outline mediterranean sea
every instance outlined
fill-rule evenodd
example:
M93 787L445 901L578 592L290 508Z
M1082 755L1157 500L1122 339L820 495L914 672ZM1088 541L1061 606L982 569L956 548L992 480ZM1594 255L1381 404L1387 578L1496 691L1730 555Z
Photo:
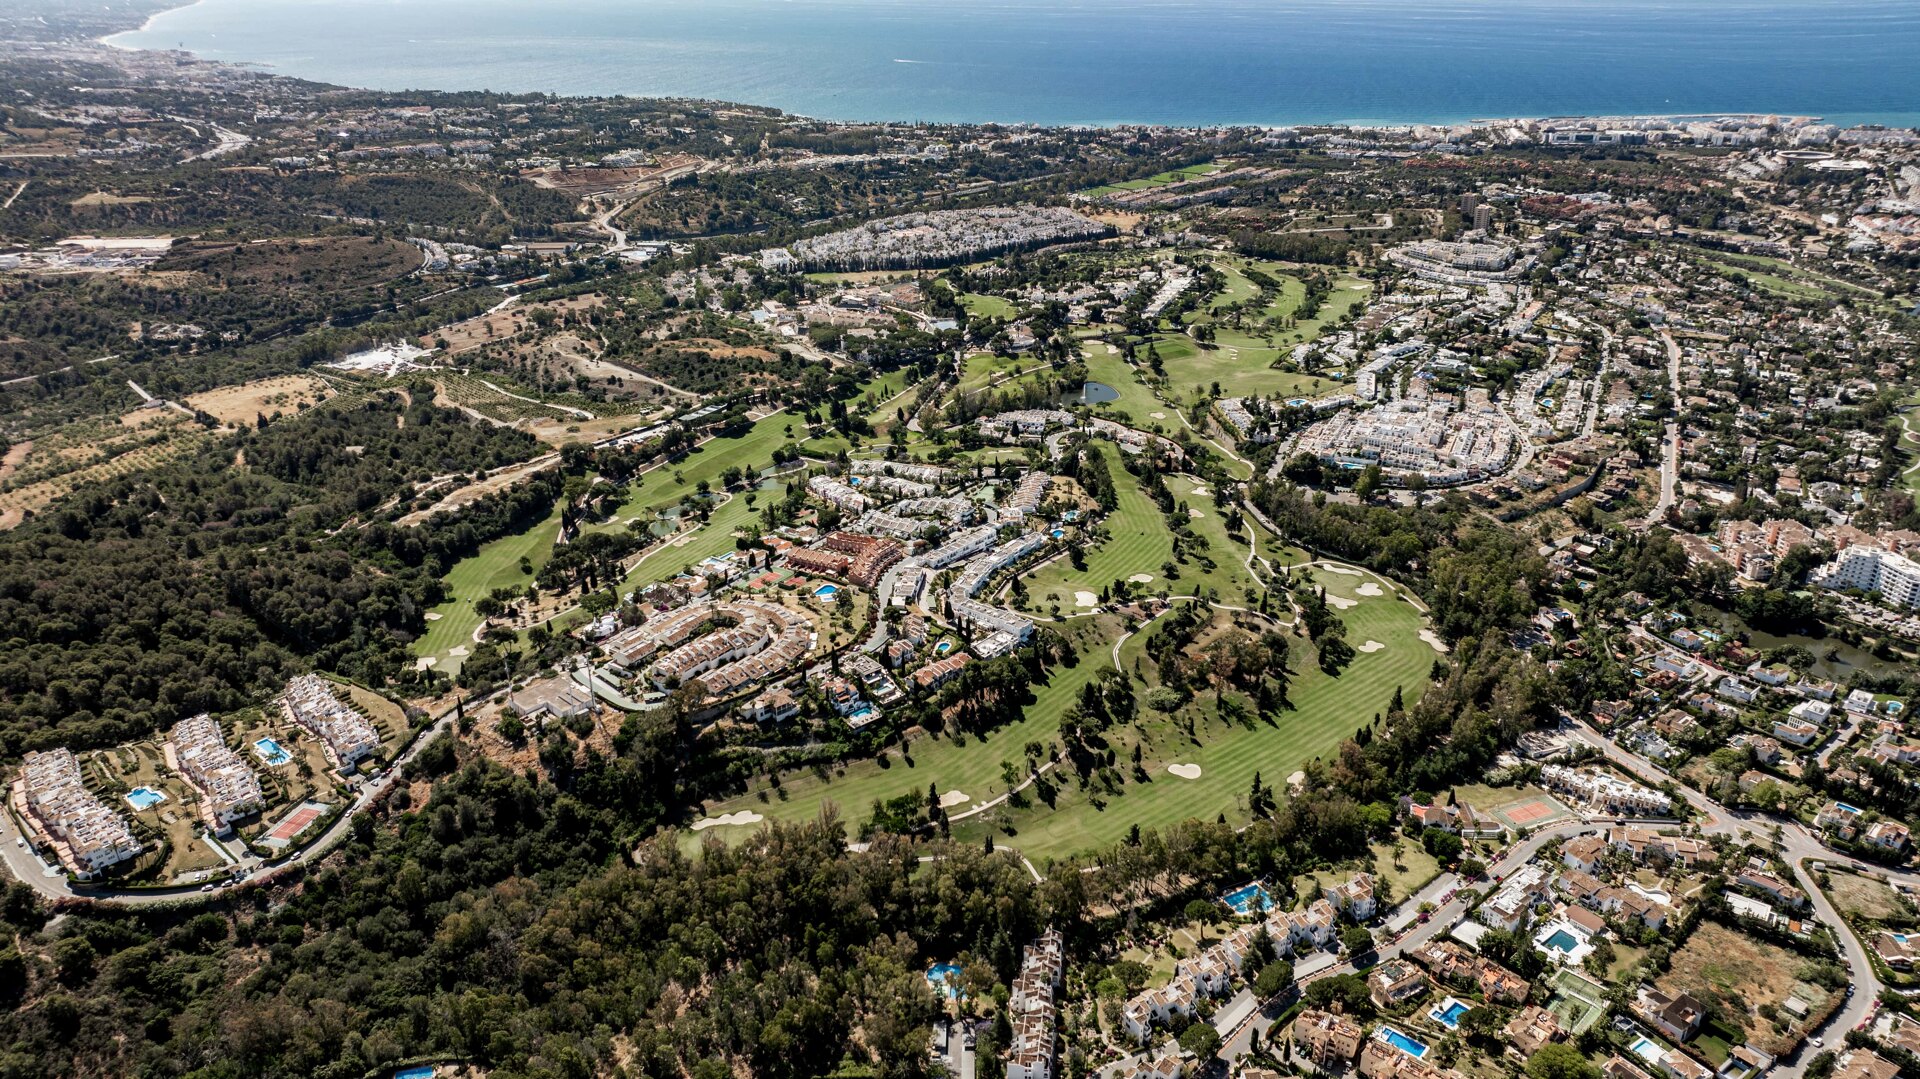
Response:
M108 40L123 47L184 49L209 59L260 64L277 73L354 87L694 97L772 106L822 119L1200 125L1441 122L1493 117L1740 112L1822 116L1839 123L1920 124L1920 3L1915 0L201 0Z

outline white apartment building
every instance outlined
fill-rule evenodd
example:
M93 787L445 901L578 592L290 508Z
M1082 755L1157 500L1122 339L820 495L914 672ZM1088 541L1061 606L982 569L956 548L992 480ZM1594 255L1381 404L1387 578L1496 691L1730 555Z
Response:
M143 846L134 838L125 820L99 801L85 788L78 762L69 749L27 753L13 792L14 807L28 816L68 870L81 877L92 877L107 867L138 855Z
M808 489L812 494L846 513L856 515L863 513L868 509L868 500L855 488L836 478L822 475L812 477L808 483Z
M1911 609L1920 607L1920 564L1903 555L1875 548L1855 545L1839 552L1833 560L1815 572L1812 580L1819 586L1833 590L1852 589L1879 593L1886 602L1894 606Z
M339 699L329 683L315 675L301 675L289 681L282 698L283 711L290 721L308 730L320 740L328 757L337 768L346 769L377 750L380 742L378 733L367 720Z
M209 826L219 833L229 832L234 821L264 809L264 800L256 773L225 743L221 726L209 715L204 713L176 723L169 735L169 747L181 775L201 795L201 811Z
M990 525L983 525L951 536L946 544L910 560L916 565L929 569L940 569L972 556L993 549L997 540L997 529Z
M1541 781L1547 788L1569 795L1591 807L1614 813L1665 815L1671 813L1671 801L1666 794L1611 775L1548 764L1541 769Z
M1057 929L1049 929L1027 947L1008 1002L1014 1032L1005 1071L1006 1079L1053 1079L1055 1058L1054 1049L1057 1008L1055 997L1063 983L1064 961L1064 938Z

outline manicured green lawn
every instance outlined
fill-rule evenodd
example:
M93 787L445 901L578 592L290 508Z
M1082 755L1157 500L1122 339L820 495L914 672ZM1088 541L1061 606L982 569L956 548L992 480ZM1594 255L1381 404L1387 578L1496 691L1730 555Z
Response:
M1100 382L1115 389L1120 396L1115 401L1094 406L1095 415L1115 414L1109 418L1120 419L1118 413L1125 413L1129 425L1140 429L1169 435L1181 428L1180 421L1173 416L1169 407L1155 395L1152 389L1141 381L1142 372L1129 365L1121 355L1108 351L1109 346L1101 342L1087 342L1082 351L1090 380Z
M588 527L591 532L625 528L629 518L647 515L676 503L689 494L697 493L699 481L705 480L714 490L719 488L721 475L730 468L739 467L756 471L771 466L775 448L807 438L804 419L789 411L773 414L757 422L740 437L717 437L694 450L680 461L656 468L631 484L627 498L608 520Z
M1177 501L1187 504L1189 528L1208 542L1206 554L1216 565L1211 571L1203 569L1196 559L1181 568L1181 579L1175 583L1182 592L1190 591L1190 585L1196 581L1216 591L1220 602L1231 605L1247 605L1247 591L1263 588L1246 567L1248 551L1246 544L1229 538L1222 513L1212 496L1212 492L1186 476L1172 476L1166 481Z
M455 566L446 578L453 597L433 610L438 615L412 649L416 656L436 658L436 670L457 671L461 657L448 655L452 647L472 647L472 635L482 621L473 604L499 586L530 584L550 556L559 531L559 515L557 511L526 532L499 538ZM589 531L625 530L629 518L647 517L697 491L697 484L704 479L717 490L721 473L736 466L757 470L771 465L773 449L788 442L787 427L804 438L804 425L791 413L779 413L757 422L743 437L713 439L675 465L662 467L638 477L626 500L609 519L585 527ZM625 587L669 577L688 562L734 548L731 532L749 517L744 498L738 497L716 511L712 522L681 547L667 547L649 556L629 577ZM525 556L534 572L521 574L517 564Z
M1186 707L1197 720L1192 740L1172 720L1143 709L1134 729L1144 732L1143 758L1149 779L1144 783L1129 782L1120 795L1105 801L1072 785L1060 791L1053 808L1036 801L1024 810L1003 809L955 826L955 836L981 840L991 830L997 843L1016 848L1042 867L1048 858L1095 850L1121 841L1132 826L1163 827L1187 819L1225 818L1236 825L1247 820L1246 796L1256 771L1265 783L1283 788L1288 776L1311 759L1324 756L1386 705L1398 686L1410 702L1419 696L1436 653L1417 636L1424 621L1412 605L1390 596L1359 596L1359 585L1373 579L1319 573L1331 596L1355 600L1357 605L1339 612L1356 648L1372 640L1386 647L1360 656L1337 678L1320 672L1304 639L1294 638L1290 698L1294 707L1269 724L1254 717L1238 723L1216 717L1211 692ZM1150 675L1142 634L1133 637L1122 650L1122 669ZM1131 756L1132 731L1110 731L1123 762ZM1185 779L1166 771L1174 763L1200 766L1199 779Z
M1016 313L1015 305L1003 298L989 295L967 293L960 296L958 300L971 316L1012 319Z
M530 585L550 556L559 531L558 505L548 517L528 531L496 540L454 566L445 578L453 598L432 609L427 630L412 648L415 656L435 658L435 669L451 673L458 670L462 657L448 655L453 647L473 648L472 636L482 620L473 604L497 587ZM533 573L521 573L518 560L528 558Z
M1367 300L1372 290L1371 284L1359 278L1343 276L1335 281L1330 295L1322 304L1315 318L1298 322L1293 330L1280 337L1279 344L1284 347L1317 339L1330 326L1336 323L1349 310Z
M1026 579L1029 612L1068 615L1088 608L1101 589L1135 574L1151 574L1155 582L1148 587L1157 592L1163 586L1182 592L1189 590L1178 582L1167 587L1162 564L1172 559L1172 539L1160 510L1145 495L1138 480L1124 468L1121 451L1111 442L1096 439L1091 443L1105 458L1116 489L1118 507L1100 523L1109 538L1086 552L1087 570L1078 572L1064 556L1050 563Z
M805 821L814 819L827 803L838 807L851 835L868 816L872 802L911 792L925 793L931 783L943 793L956 790L968 795L969 801L949 807L952 815L1003 794L1002 760L1022 761L1025 744L1032 741L1049 742L1057 734L1060 715L1077 700L1082 687L1111 665L1109 646L1121 631L1117 618L1080 619L1060 629L1075 645L1076 663L1053 673L1048 683L1036 690L1036 701L1025 708L1021 719L976 740L968 736L962 743L949 736L916 738L903 754L889 749L881 759L851 762L838 774L822 778L811 773L788 774L777 791L761 783L744 795L705 808L711 817L747 809L774 820ZM751 832L751 826L721 826L701 833L736 839Z
M1323 756L1385 705L1398 686L1410 701L1418 697L1436 653L1417 637L1423 621L1413 606L1388 593L1389 585L1374 578L1318 572L1330 595L1355 603L1340 612L1355 646L1374 640L1387 647L1359 656L1337 679L1319 672L1306 641L1294 638L1290 699L1294 707L1273 721L1228 722L1215 717L1211 693L1186 707L1197 723L1191 741L1173 720L1142 708L1135 723L1108 731L1124 769L1134 740L1141 740L1149 782L1128 782L1122 794L1104 803L1063 775L1053 807L1031 797L1025 809L1006 806L953 824L956 837L982 841L990 832L998 844L1016 848L1043 867L1048 858L1095 850L1119 841L1133 824L1158 828L1188 818L1246 820L1245 795L1256 770L1265 782L1283 788L1288 775L1315 757ZM1000 762L1019 759L1027 741L1051 741L1063 710L1076 699L1081 686L1111 665L1109 649L1120 628L1110 616L1071 620L1057 627L1075 642L1075 666L1056 672L1020 720L976 742L923 737L910 745L911 764L892 751L884 768L878 761L857 761L829 779L809 774L785 777L780 791L760 785L740 797L705 808L710 816L744 809L787 822L813 819L827 802L838 806L851 834L876 800L928 789L962 791L970 800L951 807L954 814L1001 794ZM1122 668L1151 676L1141 632L1129 637L1121 650ZM1200 779L1182 779L1165 770L1168 763L1198 764ZM735 839L750 833L751 826L725 826L701 834ZM1409 880L1422 872L1407 855L1405 874ZM1361 595L1362 586L1370 581L1384 594Z
M963 362L962 376L958 384L958 393L971 393L988 387L995 378L1016 370L1032 370L1045 367L1044 361L1030 357L1002 357L992 353L982 352L969 355Z
M1211 163L1207 163L1176 170L1172 170L1144 178L1119 182L1087 190L1084 194L1095 197L1127 191L1131 191L1174 183L1203 176L1219 170L1221 166Z

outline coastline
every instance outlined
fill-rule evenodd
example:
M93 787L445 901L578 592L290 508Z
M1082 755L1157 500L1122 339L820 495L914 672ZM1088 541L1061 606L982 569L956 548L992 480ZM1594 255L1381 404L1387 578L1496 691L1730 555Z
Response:
M1832 123L1845 127L1920 128L1920 111L1903 117L1906 122L1891 120L1828 120L1828 113L1772 110L1690 110L1647 112L1548 112L1506 115L1434 116L1386 119L1288 119L1178 123L1124 118L1094 121L1028 120L997 118L931 120L809 113L793 107L694 92L616 93L517 89L493 91L515 97L543 93L575 100L686 101L725 107L772 109L795 119L832 124L924 125L939 127L999 126L1047 129L1159 127L1187 131L1264 130L1303 128L1361 131L1393 131L1419 127L1479 127L1566 122L1618 122L1777 118L1783 122ZM147 53L190 57L195 63L229 67L259 75L346 90L380 93L457 94L487 91L482 77L467 85L386 87L283 72L269 59L216 59L187 48L134 44L122 39L152 32L161 18L207 5L208 0L184 0L149 13L141 23L90 39L95 46L125 54Z
M151 32L156 21L164 16L203 5L207 0L189 0L183 3L176 3L152 12L136 27L125 28L93 39L94 44L124 52L150 52L159 51L142 46L124 45L111 39L129 34ZM220 63L195 54L189 53L199 62Z

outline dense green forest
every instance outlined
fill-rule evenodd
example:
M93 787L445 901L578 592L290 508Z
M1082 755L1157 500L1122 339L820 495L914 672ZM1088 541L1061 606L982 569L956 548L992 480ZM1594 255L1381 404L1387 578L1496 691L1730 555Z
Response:
M393 393L337 401L208 447L170 464L89 487L0 539L0 624L9 628L0 656L0 754L54 745L95 746L137 736L196 711L231 709L258 699L294 671L311 667L338 670L377 684L414 678L403 646L423 629L423 610L439 601L443 569L499 530L515 528L543 491L550 507L558 480L500 497L455 521L402 530L384 526L330 531L418 481L525 460L539 449L525 433L476 423L417 394L410 405Z
M1056 864L1038 885L1011 855L935 840L910 842L878 834L868 852L849 852L839 820L769 827L735 849L714 841L690 859L670 835L644 840L699 789L703 743L671 711L626 718L609 756L586 750L541 755L562 764L541 775L511 773L442 739L411 766L411 778L436 782L420 805L403 793L356 824L350 843L291 891L247 893L231 911L84 914L36 935L48 915L17 885L0 910L22 943L0 954L0 968L18 972L0 1019L0 1077L67 1071L74 1046L85 1046L84 1070L102 1075L352 1077L411 1058L472 1060L500 1076L820 1076L852 1063L887 1077L924 1074L926 1032L937 1004L921 972L932 958L959 962L974 997L1000 1012L1021 946L1047 924L1060 926L1085 962L1113 963L1130 919L1165 914L1253 873L1281 879L1361 852L1390 829L1396 794L1437 790L1479 772L1516 734L1539 723L1570 687L1494 638L1465 650L1410 710L1390 703L1323 764L1311 764L1303 795L1279 799L1245 831L1199 821L1141 834L1082 863Z

